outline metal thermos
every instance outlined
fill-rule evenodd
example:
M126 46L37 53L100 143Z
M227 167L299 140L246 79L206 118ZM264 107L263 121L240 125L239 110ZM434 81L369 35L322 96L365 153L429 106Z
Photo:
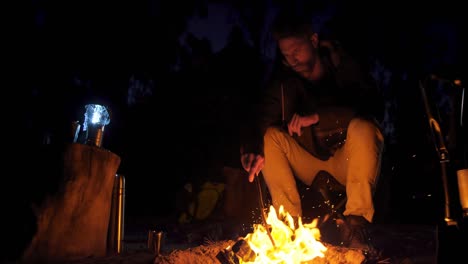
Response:
M123 248L124 234L124 225L125 203L125 179L124 175L120 174L116 174L114 181L111 205L110 219L108 233L108 253L113 254L118 254L122 253Z

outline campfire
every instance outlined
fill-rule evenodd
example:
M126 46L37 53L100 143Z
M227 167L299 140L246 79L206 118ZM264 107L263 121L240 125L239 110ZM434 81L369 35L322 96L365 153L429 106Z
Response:
M317 226L317 219L308 224L303 224L300 217L296 223L291 215L284 210L283 205L278 209L279 217L274 207L270 205L270 210L266 220L268 227L260 224L255 225L254 232L249 234L243 239L248 245L249 250L237 250L236 256L240 259L240 263L276 263L280 262L287 263L303 263L311 260L317 257L324 257L324 252L328 249L320 241L320 232ZM227 251L232 250L228 247Z
M362 263L365 258L361 251L326 244L320 241L321 234L317 224L317 218L310 223L302 223L301 217L296 220L281 206L278 211L272 206L270 206L266 222L267 226L260 224L255 224L252 232L241 238L236 241L219 241L185 250L177 250L165 256L163 255L157 256L154 263L168 264L171 263L230 264L264 264L268 263L289 264L313 264L318 263L323 264L327 263L331 264L338 263L344 264L349 263Z

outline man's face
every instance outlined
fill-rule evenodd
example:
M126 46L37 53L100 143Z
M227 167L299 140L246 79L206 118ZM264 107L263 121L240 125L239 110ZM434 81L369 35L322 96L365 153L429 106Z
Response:
M315 34L309 38L303 37L291 37L280 39L278 42L278 46L280 50L284 57L284 63L296 72L302 76L306 78L310 77L314 69L314 67L317 61L317 35Z

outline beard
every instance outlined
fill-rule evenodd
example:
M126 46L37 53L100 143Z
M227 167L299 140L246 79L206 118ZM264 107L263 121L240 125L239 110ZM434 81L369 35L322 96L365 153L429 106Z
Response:
M312 65L305 64L303 65L297 65L296 67L292 68L292 70L301 76L305 78L310 79L308 78L312 75L313 69L314 68L310 66Z
M314 59L310 59L309 61L295 65L294 67L291 67L292 70L301 76L307 79L311 79L312 75L313 75L316 68L317 61L314 57Z

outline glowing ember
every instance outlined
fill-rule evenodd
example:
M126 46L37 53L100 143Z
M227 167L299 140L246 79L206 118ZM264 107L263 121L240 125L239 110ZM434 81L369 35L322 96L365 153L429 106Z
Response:
M316 226L318 221L316 220L304 225L299 217L296 228L293 218L289 213L285 212L282 205L279 209L279 219L273 206L270 206L270 210L266 221L270 228L275 245L272 244L267 231L264 226L258 224L254 226L254 232L247 235L245 239L249 244L250 248L255 252L256 256L254 262L243 262L241 259L239 263L304 263L318 257L324 257L324 253L327 249L320 241L320 231Z

